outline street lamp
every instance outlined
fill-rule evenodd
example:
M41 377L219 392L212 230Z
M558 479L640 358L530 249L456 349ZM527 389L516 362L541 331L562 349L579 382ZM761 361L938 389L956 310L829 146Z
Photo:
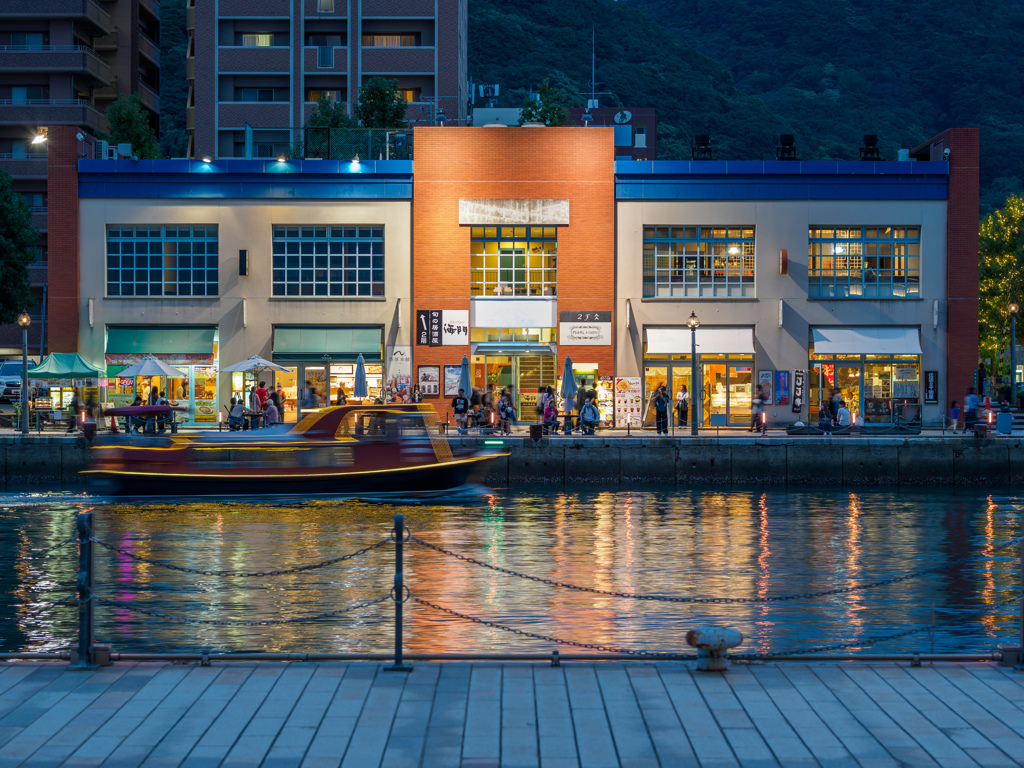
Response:
M698 420L701 416L699 407L702 403L698 376L696 330L700 324L695 312L692 311L687 323L691 330L691 390L690 394L691 408L691 436L698 436Z
M1011 302L1008 307L1011 320L1010 355L1011 379L1011 403L1015 408L1017 400L1016 369L1016 343L1015 320L1016 315L1019 311L1019 307L1017 303Z
M23 335L23 366L22 370L21 413L21 429L22 435L27 435L29 431L28 408L28 380L27 347L28 342L27 335L28 326L30 325L31 319L27 312L22 312L17 319L18 324L22 327Z

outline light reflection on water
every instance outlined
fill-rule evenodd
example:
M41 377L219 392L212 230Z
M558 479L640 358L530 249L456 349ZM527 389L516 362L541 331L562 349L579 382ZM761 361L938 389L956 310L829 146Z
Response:
M371 544L389 533L394 512L402 511L417 536L499 566L546 578L613 591L746 598L823 591L930 567L1019 536L1022 503L1015 497L986 497L973 493L673 491L607 492L583 490L558 493L495 493L426 506L315 499L255 504L251 502L125 503L76 497L0 496L0 538L5 566L0 573L0 648L7 651L65 648L74 636L76 609L44 607L69 593L78 561L72 546L32 560L28 555L69 537L78 511L94 510L98 537L139 556L199 570L272 571L326 560ZM406 582L416 595L459 612L574 641L657 651L683 649L685 630L704 623L722 623L744 631L744 650L785 650L858 639L936 621L934 632L874 646L877 651L990 651L1017 632L1018 609L1011 605L968 620L962 617L1012 597L1020 589L1017 548L913 580L862 592L777 603L691 605L632 600L564 590L511 577L408 544ZM394 552L390 545L336 566L282 576L246 578L183 574L97 549L97 592L110 599L135 602L152 611L208 619L270 620L316 614L383 595L393 586ZM392 649L393 605L388 603L317 622L268 627L186 626L104 606L97 609L97 637L121 651L187 651L387 652ZM557 646L437 614L412 602L405 607L408 652L545 652Z

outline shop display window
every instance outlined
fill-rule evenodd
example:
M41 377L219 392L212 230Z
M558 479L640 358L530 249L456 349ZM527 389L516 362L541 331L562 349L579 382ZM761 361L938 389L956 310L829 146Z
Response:
M813 355L813 344L809 370L809 401L812 419L816 421L820 405L825 402L830 405L834 394L838 393L849 409L866 423L891 423L905 413L904 406L920 405L921 377L920 356L912 355Z
M107 266L106 283L108 296L217 296L219 291L218 225L107 225Z
M322 296L384 296L384 229L382 225L362 226L290 226L279 225L273 227L272 286L273 296L305 297Z
M556 333L557 329L553 328L475 328L470 329L470 342L510 342L548 344L557 341Z
M557 228L550 226L473 226L471 230L470 288L471 296L555 296L557 289Z
M816 226L808 229L808 296L814 298L916 298L920 296L920 227L912 226L826 227Z
M698 226L645 226L643 233L643 296L648 297L754 297L756 262L754 228L750 226L720 227Z

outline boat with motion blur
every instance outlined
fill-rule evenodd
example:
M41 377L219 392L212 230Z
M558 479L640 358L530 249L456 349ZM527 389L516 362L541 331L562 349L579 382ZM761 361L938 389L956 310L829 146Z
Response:
M144 438L127 442L113 438L91 448L91 467L86 471L98 493L134 496L276 495L337 494L411 496L437 494L456 489L481 477L487 462L502 454L491 452L453 453L445 437L439 434L434 409L425 404L335 406L312 412L289 430L283 427L230 433L207 432Z

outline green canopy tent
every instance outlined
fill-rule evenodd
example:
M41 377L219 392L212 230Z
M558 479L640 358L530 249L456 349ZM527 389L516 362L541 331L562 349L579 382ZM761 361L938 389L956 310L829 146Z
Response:
M105 375L105 369L93 365L76 353L51 353L37 366L29 370L29 376L32 381L75 380L88 380L97 379Z

